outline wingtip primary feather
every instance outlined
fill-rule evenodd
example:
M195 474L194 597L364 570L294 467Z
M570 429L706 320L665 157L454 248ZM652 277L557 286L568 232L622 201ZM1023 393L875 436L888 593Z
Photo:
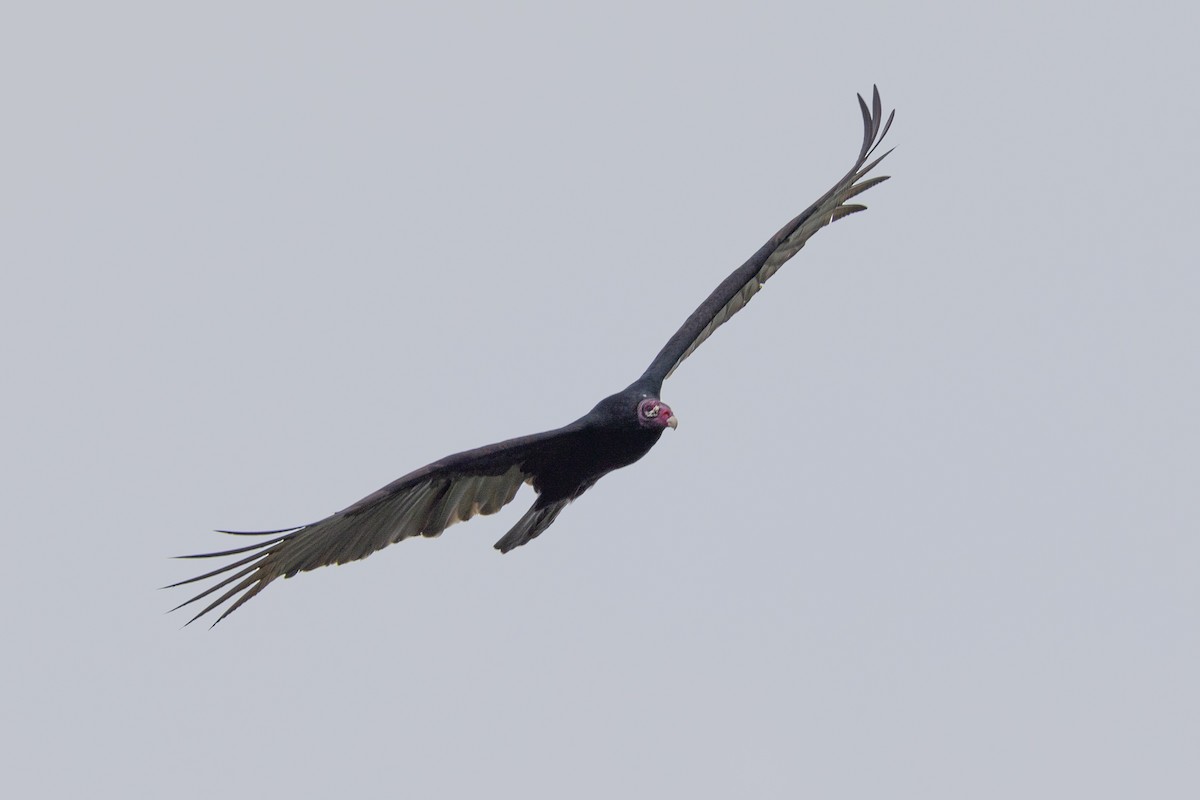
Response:
M214 532L228 535L243 536L264 536L296 532L306 527L310 527L310 525L301 525L297 526L293 526L281 529L262 531L248 531L216 530Z
M866 153L874 138L872 127L872 119L870 111L866 102L862 95L858 94L857 96L863 120L864 134L864 138L862 146L860 150L860 156Z
M874 145L868 153L868 158L875 149L880 145L885 138L895 117L896 112L894 108L890 113L887 120L877 138ZM889 153L892 151L889 148ZM886 157L887 153L884 154Z

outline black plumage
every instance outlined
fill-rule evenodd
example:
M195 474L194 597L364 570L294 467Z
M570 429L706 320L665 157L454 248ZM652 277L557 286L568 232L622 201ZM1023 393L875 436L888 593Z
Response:
M406 475L343 510L313 524L274 531L249 533L222 531L239 536L268 537L248 546L183 558L233 557L232 563L172 586L221 577L218 582L176 608L188 605L225 589L190 621L232 601L216 621L223 619L276 579L323 566L358 560L388 545L413 536L437 536L450 525L480 514L493 514L512 500L523 482L531 484L538 495L533 505L495 546L504 553L541 535L554 521L563 508L609 472L637 461L653 447L667 427L677 427L673 411L659 399L662 383L713 331L741 309L772 275L823 226L866 207L846 202L887 177L865 178L887 153L867 163L890 127L894 111L884 123L878 89L874 90L870 107L859 95L864 131L860 152L852 168L825 194L776 233L749 260L726 278L672 336L642 375L627 388L600 401L589 413L562 428L509 440L449 456Z

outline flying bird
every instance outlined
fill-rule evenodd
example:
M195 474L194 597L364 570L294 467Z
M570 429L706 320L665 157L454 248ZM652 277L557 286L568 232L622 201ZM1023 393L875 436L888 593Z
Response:
M866 177L890 150L868 162L887 133L895 114L894 110L883 123L880 95L875 87L870 107L859 94L864 139L852 169L804 212L792 219L707 297L660 350L646 370L626 388L603 399L582 417L560 428L513 439L454 454L417 469L323 520L307 525L271 531L222 533L266 539L243 547L181 558L231 558L231 563L173 586L220 578L218 582L175 608L187 606L225 589L187 624L231 601L214 625L278 579L320 567L360 560L389 545L414 536L436 537L456 522L496 512L513 500L522 484L531 484L537 495L533 505L494 546L504 554L540 536L569 504L609 472L638 461L654 446L667 428L677 428L676 414L660 397L662 384L696 348L749 301L774 274L823 226L866 207L847 202L888 177Z

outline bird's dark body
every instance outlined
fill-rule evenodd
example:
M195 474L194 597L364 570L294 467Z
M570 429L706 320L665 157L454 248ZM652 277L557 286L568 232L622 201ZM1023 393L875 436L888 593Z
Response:
M640 401L652 395L635 386L603 400L589 413L567 428L577 426L552 448L535 456L530 463L534 474L533 485L547 501L576 498L605 474L638 461L659 441L665 429L661 427L650 429L631 424L629 410L635 408Z
M601 423L589 425L564 437L552 447L533 455L526 464L533 474L531 483L539 495L538 501L543 506L560 499L574 500L609 472L632 464L646 455L662 435L663 431L630 430Z
M233 599L218 622L276 579L323 566L361 559L384 547L412 536L438 536L448 526L480 514L493 514L513 499L523 482L531 484L538 495L533 505L494 547L506 553L545 532L565 506L593 486L605 474L638 461L658 442L667 426L675 429L677 421L669 406L658 399L663 382L718 327L743 308L766 281L824 225L865 208L847 201L887 178L864 178L887 154L866 162L888 131L892 116L884 124L878 90L874 91L870 109L860 95L864 131L859 156L850 171L810 207L786 224L743 264L719 284L666 343L640 378L627 388L600 401L590 412L562 428L504 441L451 455L409 473L343 510L313 524L286 529L237 535L272 537L252 545L187 558L242 556L233 562L181 584L225 575L218 583L182 605L190 604L233 583L192 620Z

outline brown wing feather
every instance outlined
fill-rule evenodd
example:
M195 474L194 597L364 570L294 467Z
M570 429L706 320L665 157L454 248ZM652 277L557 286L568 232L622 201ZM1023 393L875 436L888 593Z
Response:
M693 313L660 351L641 378L657 387L722 324L743 308L769 278L819 230L833 221L866 208L860 205L845 202L886 179L887 175L863 180L888 153L867 164L867 160L883 140L894 117L894 110L883 124L882 106L877 88L874 88L871 108L858 96L863 119L864 136L859 155L851 169L825 194L801 214L791 220L744 264L727 277Z
M571 436L572 425L558 430L515 439L447 457L399 479L341 511L315 523L290 529L256 533L223 531L238 535L279 535L260 543L218 552L190 555L181 558L213 558L250 554L212 571L170 586L181 586L225 575L223 579L175 608L185 607L230 586L193 617L188 624L231 600L235 601L212 624L219 622L278 578L322 567L361 559L389 545L414 536L436 537L451 525L478 515L494 514L513 499L522 483L534 481L538 465L548 452Z

